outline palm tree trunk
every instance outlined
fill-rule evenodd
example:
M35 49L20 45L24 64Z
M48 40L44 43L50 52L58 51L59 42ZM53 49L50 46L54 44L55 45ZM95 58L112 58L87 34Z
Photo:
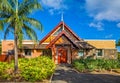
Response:
M14 72L15 74L18 73L18 50L17 46L18 48L17 44L18 40L17 29L17 24L18 12L18 0L16 0L16 14L15 23L16 21L15 27L14 40L15 47L14 45L15 49L14 47L15 57L14 60L15 58L14 68Z
M14 55L14 62L15 60L14 65L14 73L16 74L18 71L18 54L17 41L17 35L15 30L14 38L15 36L14 41L14 45L15 43L14 49L14 53L15 57Z

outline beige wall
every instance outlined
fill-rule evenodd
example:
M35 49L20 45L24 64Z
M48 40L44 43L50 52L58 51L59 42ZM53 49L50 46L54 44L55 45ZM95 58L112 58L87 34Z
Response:
M31 50L31 54L33 55L25 55L26 58L34 58L42 55L42 50L38 49L40 50L36 49L32 49L34 50Z
M104 49L103 53L104 51L104 53L103 57L107 59L117 59L117 50L115 49Z
M7 41L9 40L2 40L2 54L6 54L5 53L9 51L7 50L13 50L14 46L14 42L11 40Z
M72 60L77 59L81 58L78 56L78 50L77 49L73 49L72 52Z
M14 41L12 40L2 40L2 54L6 54L9 50L13 50L14 48ZM32 51L32 55L30 56L24 56L28 58L34 57L37 57L41 55L42 55L42 50L38 49L40 50L34 49L30 50ZM30 40L24 40L23 43L26 44L33 44L34 42ZM22 53L24 52L20 53L21 54L25 55Z

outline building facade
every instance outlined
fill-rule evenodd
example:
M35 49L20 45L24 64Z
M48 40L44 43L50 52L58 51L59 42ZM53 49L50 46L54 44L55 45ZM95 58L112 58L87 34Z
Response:
M51 56L54 61L56 64L63 63L70 63L75 59L77 59L81 57L84 58L103 58L110 59L114 59L118 58L116 56L117 51L115 45L115 41L113 40L84 40L78 37L66 24L62 21L38 43L33 42L35 41L29 40L24 40L22 46L23 47L18 49L20 49L19 52L21 54L28 58L40 56L44 55L45 56ZM12 41L7 40L3 40L2 43L2 53L7 53L9 51L14 49L14 41L10 40Z

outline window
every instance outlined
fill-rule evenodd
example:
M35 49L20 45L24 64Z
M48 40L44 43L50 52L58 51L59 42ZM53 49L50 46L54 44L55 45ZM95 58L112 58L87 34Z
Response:
M51 50L49 49L45 49L42 51L42 55L45 56L51 56L52 54Z
M84 55L84 51L82 50L81 49L78 53L79 56L83 56Z
M97 56L102 56L102 49L98 49L97 52Z
M31 56L31 49L25 49L24 52L25 55L30 56Z

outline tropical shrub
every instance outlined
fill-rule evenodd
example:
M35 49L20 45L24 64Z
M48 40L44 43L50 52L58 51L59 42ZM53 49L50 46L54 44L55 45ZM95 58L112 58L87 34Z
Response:
M120 52L117 53L118 60L120 60Z
M73 66L78 70L82 72L83 72L87 70L92 71L97 69L98 70L107 70L116 69L120 68L120 61L118 60L112 60L98 59L94 60L96 59L80 59L78 60L73 61ZM82 71L81 70L82 68Z
M50 75L54 72L55 66L54 62L50 59L47 57L43 56L41 57L40 57L32 59L26 59L28 60L24 59L20 59L19 62L19 64L20 62L19 67L21 71L21 75L25 80L30 81L35 81L45 79L49 76L52 76ZM25 64L26 63L28 64Z
M31 82L38 81L43 81L41 80L46 79L51 76L55 69L55 65L54 62L48 57L43 56L39 57L30 59L23 58L19 59L19 65L18 63L19 69L19 75L18 73L17 78L20 78L21 80L28 81L33 81ZM14 79L13 70L14 65L13 62L9 64L4 62L0 62L0 79L5 79L10 80ZM7 72L11 71L10 72L10 73Z
M85 68L84 64L80 63L78 62L80 61L74 61L73 65L78 71L82 72L86 69Z

